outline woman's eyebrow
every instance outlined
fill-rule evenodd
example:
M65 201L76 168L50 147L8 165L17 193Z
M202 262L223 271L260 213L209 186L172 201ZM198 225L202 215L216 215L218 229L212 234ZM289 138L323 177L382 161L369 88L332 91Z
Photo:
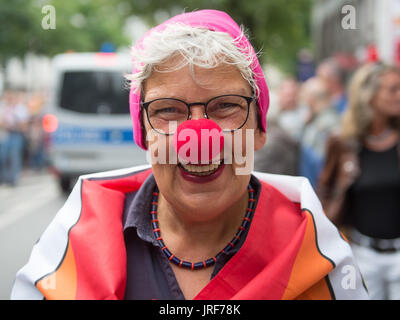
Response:
M159 92L155 91L154 93L152 92L146 94L145 97L144 101L150 101L155 99L164 98L170 98L177 99L185 101L189 103L189 99L182 94L177 94L169 92L161 95ZM209 95L207 99L203 99L206 101L215 97L223 95L231 95L229 94L235 95L252 96L252 95L251 91L250 93L243 87L239 87L241 88L233 89L229 88L229 89L219 91Z

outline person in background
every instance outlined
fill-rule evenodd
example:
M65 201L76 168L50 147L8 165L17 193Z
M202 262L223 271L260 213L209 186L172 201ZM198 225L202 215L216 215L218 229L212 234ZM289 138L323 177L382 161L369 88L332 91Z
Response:
M340 114L346 109L347 103L347 97L345 87L345 72L334 58L330 58L325 60L318 65L316 72L316 76L323 80L330 94L332 99L332 103L337 112Z
M259 150L255 152L254 170L267 173L289 175L298 176L298 160L299 146L298 142L291 137L285 130L281 128L275 120L268 121L268 129L267 138L268 142Z
M299 104L299 97L300 87L298 83L292 78L288 78L283 80L278 90L278 102L279 112L277 122L277 124L291 136L295 141L299 141L303 127L307 118L308 113L306 108Z
M5 174L4 181L14 187L18 182L23 162L23 157L24 143L25 139L24 135L26 131L29 118L29 111L27 107L24 103L22 93L16 92L7 92L5 99L5 104L3 121L3 125L7 133L7 138L5 143L3 159L2 161L4 166Z
M45 137L45 133L42 128L42 116L39 114L33 115L30 119L28 128L29 134L27 138L28 146L28 159L29 167L34 170L40 171L44 167L45 163L45 148L44 143Z
M301 48L297 54L296 71L296 78L300 83L304 82L315 75L316 68L313 55L311 50L307 48Z
M5 92L1 98L0 101L0 184L4 183L6 178L6 146L8 135L8 133L5 127L4 115L5 111L5 104L7 99L7 95L10 93Z
M42 125L42 109L44 102L44 96L39 93L34 93L30 98L28 103L28 107L31 115L28 125L28 133L27 138L28 163L30 168L36 170L41 170L45 165L46 159L45 144L45 140L46 136L43 130Z
M400 299L400 129L400 68L379 63L363 65L353 76L349 88L349 104L344 116L340 134L336 134L329 139L326 162L320 178L317 190L327 215L336 225L342 229L349 239L369 291L371 299Z
M268 113L267 124L268 131L267 132L267 143L259 150L254 153L254 170L267 173L298 176L298 161L299 145L298 141L279 125L279 114L280 110L271 108ZM275 95L271 95L271 106L278 105L275 103ZM297 105L297 101L290 102ZM283 103L283 94L280 98Z
M302 99L309 108L309 118L306 124L301 138L300 145L299 174L308 178L312 186L315 186L319 175L322 169L324 163L326 142L332 132L337 126L339 122L339 117L332 105L331 98L327 87L323 81L317 77L313 77L305 82L302 89Z

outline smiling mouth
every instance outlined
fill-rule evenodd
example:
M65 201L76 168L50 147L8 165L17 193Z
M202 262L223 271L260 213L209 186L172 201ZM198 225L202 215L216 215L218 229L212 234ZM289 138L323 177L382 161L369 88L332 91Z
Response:
M218 162L220 163L202 164L185 164L179 163L178 166L186 172L192 175L199 176L199 177L204 176L206 176L210 175L214 173L223 165L223 161Z

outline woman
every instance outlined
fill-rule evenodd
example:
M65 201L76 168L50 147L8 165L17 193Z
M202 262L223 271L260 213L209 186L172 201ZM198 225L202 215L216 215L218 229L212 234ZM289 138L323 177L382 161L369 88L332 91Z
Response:
M346 232L351 241L354 253L369 290L372 299L400 299L400 201L398 196L400 191L400 136L400 70L396 67L377 63L363 66L354 75L349 88L349 106L344 116L341 134L333 137L329 141L325 167L321 175L319 191L324 208L329 218L339 226L346 226Z
M304 179L258 174L269 183L257 179L246 166L252 165L253 151L262 148L266 138L266 113L268 106L268 90L260 65L252 47L240 28L226 13L213 10L203 10L176 16L148 32L132 51L134 66L131 82L130 106L136 144L150 151L151 169L147 166L81 177L65 205L34 248L30 261L17 275L12 297L17 298L35 297L85 299L258 299L366 298L366 294L347 243L339 237L336 229L323 215L319 202ZM351 288L342 285L344 264L353 268Z

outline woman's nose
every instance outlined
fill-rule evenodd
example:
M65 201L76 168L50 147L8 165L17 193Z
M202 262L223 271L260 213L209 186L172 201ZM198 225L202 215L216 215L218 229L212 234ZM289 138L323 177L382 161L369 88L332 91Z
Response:
M190 109L191 116L190 119L195 120L206 118L207 118L205 111L205 106L201 105L194 105L196 106L191 106Z
M224 144L224 136L222 130L216 122L206 119L194 119L185 121L178 126L173 138L174 147L177 153L179 161L185 164L187 163L196 164L206 164L211 163L214 159L219 160Z

